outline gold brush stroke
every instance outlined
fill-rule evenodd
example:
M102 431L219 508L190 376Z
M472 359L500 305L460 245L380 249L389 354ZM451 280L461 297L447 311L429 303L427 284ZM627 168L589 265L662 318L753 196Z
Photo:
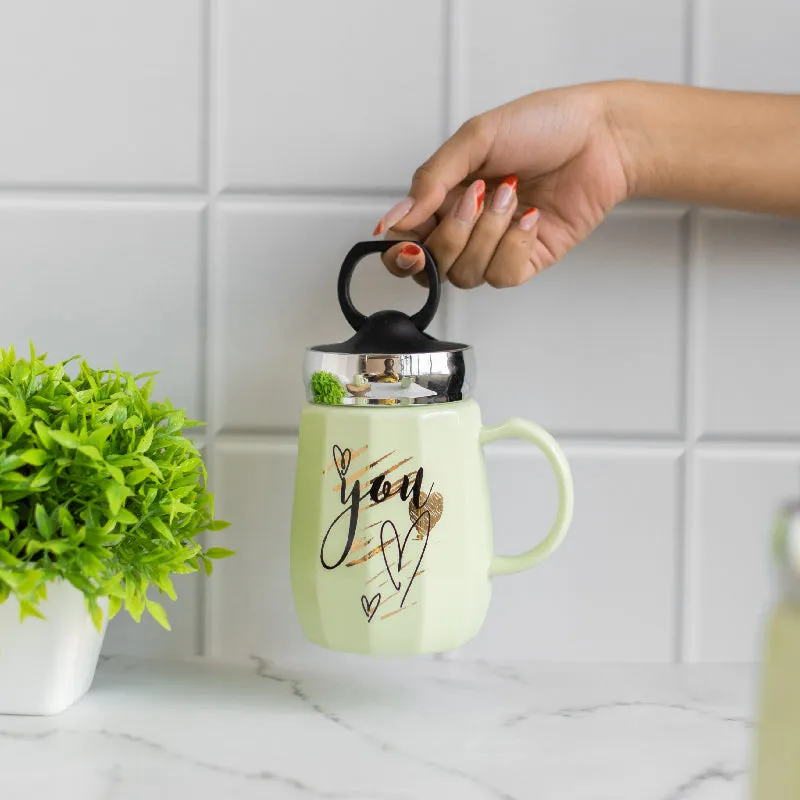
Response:
M367 526L359 530L359 532L362 532L370 529L378 525L382 525L382 521L378 520L380 521L378 521Z
M364 563L378 553L387 546L394 543L394 536L393 538L383 543L378 545L359 558L345 563L345 566L349 567Z
M351 476L347 478L345 487L362 476L373 468L378 464L396 452L396 449L386 454Z
M435 492L426 495L421 493L425 498L420 509L416 509L414 505L413 497L409 499L408 507L409 517L416 528L418 532L414 539L420 540L430 533L441 518L443 514L443 509L444 499L441 493ZM423 529L424 525L421 518L426 510L429 515L429 528L426 535Z
M361 537L355 541L351 547L351 552L363 549L372 541L372 538L368 539L365 537Z
M385 569L379 572L371 578L366 581L367 585L384 575L385 575L386 571Z
M368 445L364 445L363 447L355 452L351 451L351 461L359 456L367 450ZM327 474L336 464L336 460L323 469L322 474Z
M392 616L401 612L402 611L417 605L417 601L416 601L406 606L404 606L386 614L381 616L379 619L384 620Z
M385 476L392 472L404 464L412 460L414 457L409 457L387 469L383 474ZM353 475L345 481L345 488L350 482L355 480L369 470L369 467L368 467ZM332 487L334 491L340 491L341 487L341 481L334 487ZM390 451L384 458L392 454ZM371 504L376 506L376 503Z

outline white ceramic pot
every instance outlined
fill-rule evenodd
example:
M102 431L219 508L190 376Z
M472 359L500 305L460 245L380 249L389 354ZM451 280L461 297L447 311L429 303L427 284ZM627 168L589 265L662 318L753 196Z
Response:
M47 619L29 617L20 623L18 602L11 596L0 607L0 714L35 715L55 715L68 708L87 692L93 680L107 626L107 598L99 602L104 613L103 629L98 633L87 611L83 595L65 580L48 584L47 599L38 606Z

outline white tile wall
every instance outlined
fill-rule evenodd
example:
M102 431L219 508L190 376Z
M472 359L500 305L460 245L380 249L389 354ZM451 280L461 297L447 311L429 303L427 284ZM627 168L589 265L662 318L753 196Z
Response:
M4 276L3 294L10 299L0 317L3 341L27 352L28 339L54 359L80 354L91 362L113 365L115 360L125 369L136 372L157 370L155 398L169 397L177 407L185 407L191 415L201 415L201 295L204 228L201 203L184 203L21 201L0 197L0 259Z
M203 0L108 2L104 0L73 0L69 3L54 3L44 0L16 3L5 1L0 6L0 93L3 121L0 127L0 181L4 185L61 187L196 188L201 184L204 166L202 155Z
M512 292L484 288L452 291L451 338L474 344L479 361L478 394L487 422L496 423L509 416L527 416L557 434L675 436L679 433L681 394L681 310L683 278L681 225L678 211L623 210L611 215L588 240L574 249L559 265Z
M605 0L599 3L588 0L538 0L531 2L516 0L466 0L463 5L464 68L467 74L464 92L467 98L466 113L472 115L533 91L573 84L620 78L680 82L684 79L687 4L681 0Z
M699 369L704 378L701 399L701 432L713 438L729 435L787 438L800 436L800 381L794 366L797 343L800 339L800 319L797 314L797 299L800 294L800 225L790 221L759 217L701 213L698 222L698 301L702 324L699 329L698 348Z
M762 642L766 598L773 599L775 579L768 549L764 547L764 534L773 524L776 508L800 493L800 455L796 452L744 451L727 448L717 452L698 452L695 457L696 484L691 519L691 564L688 587L694 613L690 618L688 658L695 661L747 662L757 659Z
M0 2L0 206L1 342L24 346L29 336L56 357L80 350L92 361L118 361L128 369L163 369L158 391L210 422L204 436L220 513L235 524L225 535L240 555L217 565L214 577L180 580L178 604L168 604L174 632L118 618L109 631L105 651L166 655L326 657L304 641L295 620L288 583L288 538L302 350L307 344L349 336L335 302L336 267L351 242L369 237L379 215L405 190L413 169L466 117L533 89L623 76L740 88L798 91L800 15L793 0L765 0L756 11L744 0L533 0L415 0L398 9L364 0L280 4L243 0L76 0L69 4ZM636 204L620 210L563 262L519 290L447 290L436 333L465 339L478 347L481 404L487 423L512 415L530 416L564 440L577 482L575 526L558 554L529 574L497 579L489 620L478 638L452 657L600 660L747 660L756 657L760 621L770 594L767 534L776 503L797 488L800 432L795 354L800 230L795 222ZM553 514L553 484L543 462L521 445L491 447L488 456L498 548L520 550ZM360 269L353 294L366 312L386 304L412 311L424 296L415 284L390 278L374 260ZM507 495L512 467L522 467L531 491Z
M697 0L697 30L703 42L697 53L697 82L701 85L748 91L769 91L794 93L798 92L797 69L797 42L800 35L800 5L790 0L762 0L756 7L753 3L725 0Z
M405 0L401 9L369 0L349 0L333 3L265 3L258 0L231 0L220 5L220 91L223 186L228 189L340 190L347 189L405 189L410 172L440 141L444 126L445 96L444 3L439 0Z
M573 472L577 502L574 523L561 549L530 572L495 579L489 617L479 636L464 649L463 657L523 658L574 661L670 661L674 650L676 591L676 536L678 529L679 447L623 449L566 446L565 451ZM487 448L497 551L505 555L527 550L548 531L556 512L556 484L548 463L529 448L498 445ZM520 493L520 482L529 489ZM513 625L517 633L508 635Z
M230 548L247 553L247 558L231 558L219 563L213 592L215 614L208 626L210 648L233 657L246 658L254 653L273 658L287 653L311 657L318 656L319 650L305 639L294 612L288 568L296 447L293 440L274 439L256 445L223 443L217 446L214 460L220 495L219 515L232 522ZM268 493L263 490L265 486L272 487Z

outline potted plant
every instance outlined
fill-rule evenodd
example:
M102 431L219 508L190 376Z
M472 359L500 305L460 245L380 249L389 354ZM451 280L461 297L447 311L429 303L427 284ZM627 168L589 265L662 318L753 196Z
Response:
M51 365L31 347L29 361L16 356L13 347L0 351L0 713L55 714L70 706L90 688L108 622L122 608L138 622L145 612L169 630L165 607L152 597L154 589L173 600L177 599L170 575L212 570L212 560L233 554L222 547L204 548L197 540L199 533L224 529L229 523L213 519L213 496L206 491L207 475L201 454L183 430L203 423L186 419L184 411L151 399L155 372L142 375L92 368L79 356Z

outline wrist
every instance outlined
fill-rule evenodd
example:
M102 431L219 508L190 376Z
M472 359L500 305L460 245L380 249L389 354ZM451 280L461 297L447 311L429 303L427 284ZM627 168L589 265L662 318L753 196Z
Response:
M656 196L657 192L658 158L650 131L648 101L648 84L634 80L619 80L603 84L601 89L605 116L605 122L616 145L618 156L627 186L627 199Z

